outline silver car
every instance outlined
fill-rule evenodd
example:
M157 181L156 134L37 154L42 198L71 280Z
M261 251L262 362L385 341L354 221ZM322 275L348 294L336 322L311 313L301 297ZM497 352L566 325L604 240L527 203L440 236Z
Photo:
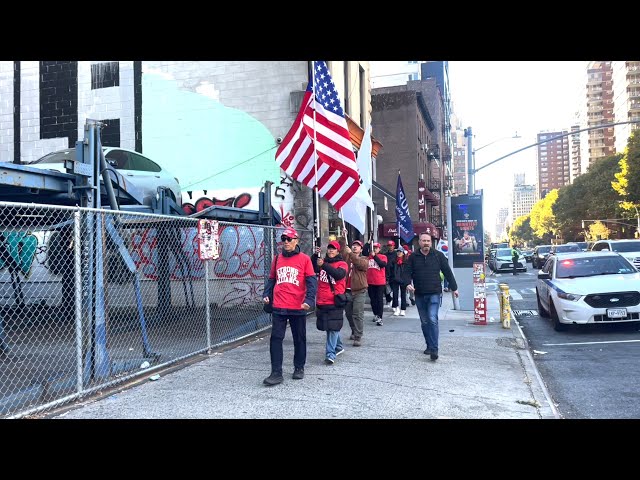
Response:
M182 205L181 194L181 189L178 179L172 174L150 159L132 150L118 147L103 147L105 158L108 164L116 170L129 182L141 191L146 205L150 205L151 198L156 197L158 187L167 187L170 191L170 196L178 205ZM64 160L76 160L76 152L74 147L50 153L32 162L22 164L30 167L41 168L65 172Z

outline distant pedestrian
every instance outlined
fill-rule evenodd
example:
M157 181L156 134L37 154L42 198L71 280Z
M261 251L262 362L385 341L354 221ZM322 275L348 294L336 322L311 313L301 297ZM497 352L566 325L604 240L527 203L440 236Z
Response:
M367 275L369 259L361 255L363 247L363 243L359 240L354 240L349 248L346 244L346 239L344 239L345 245L341 250L341 253L348 266L347 283L347 291L351 291L352 296L345 309L347 319L351 328L351 335L350 339L353 340L353 346L361 346L364 327L364 315L365 297L368 288Z
M518 275L517 270L517 266L519 258L519 253L518 251L514 246L511 250L512 259L513 271L513 275Z
M423 353L430 355L431 360L437 360L439 356L439 338L438 311L442 301L442 292L440 271L449 282L449 288L453 291L455 298L459 296L457 289L457 282L444 254L432 248L432 237L427 233L422 233L419 238L420 249L409 257L407 264L407 274L413 283L406 288L410 290L415 290L416 302L420 318L422 331L426 344L426 348Z
M269 386L278 384L283 381L283 342L286 332L287 320L290 324L294 346L294 368L293 379L302 379L304 375L304 368L306 361L306 315L308 310L315 305L315 301L317 286L317 278L310 257L300 251L297 231L292 228L286 228L280 237L283 243L282 252L275 257L272 263L268 281L264 291L264 303L272 303L273 308L270 344L271 372L270 376L264 379L264 384Z
M381 250L381 254L385 255L390 262L395 259L396 244L393 240L389 240L384 251ZM392 307L393 293L389 281L389 272L387 268L386 274L385 299L386 304L388 307Z
M379 326L383 325L382 317L383 315L385 288L387 281L386 275L387 257L380 253L381 243L375 242L369 255L367 275L368 288L368 292L370 299L371 307L374 315L373 320Z
M339 252L340 246L338 241L331 241L327 246L327 252L324 258L319 258L320 248L311 257L315 272L318 273L318 285L316 303L316 325L319 330L326 331L325 364L334 365L337 356L344 352L340 331L343 325L344 313L344 306L335 306L335 294L344 294L346 290L347 263L342 258Z

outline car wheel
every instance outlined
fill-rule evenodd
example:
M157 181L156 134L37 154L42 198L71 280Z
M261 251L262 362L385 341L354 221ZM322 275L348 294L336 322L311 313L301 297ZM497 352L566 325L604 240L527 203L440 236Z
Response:
M541 303L539 294L537 288L536 289L536 296L539 315L539 316L543 318L549 318L549 314L544 308Z
M568 325L560 322L559 317L556 310L552 300L551 299L549 303L550 305L550 314L553 325L555 331L561 332L562 331L566 331L568 327Z

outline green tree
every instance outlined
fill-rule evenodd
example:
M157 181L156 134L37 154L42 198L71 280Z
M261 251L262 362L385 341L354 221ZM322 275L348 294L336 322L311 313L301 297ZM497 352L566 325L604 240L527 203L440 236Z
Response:
M611 185L621 154L599 159L590 166L588 172L576 178L573 183L559 189L558 197L553 206L553 210L558 226L558 233L567 241L578 241L583 239L586 233L581 226L582 220L594 220L610 218L617 218L620 210L617 203L619 198Z
M541 239L545 242L550 242L550 238L554 238L559 229L553 212L553 206L558 197L558 189L552 189L545 197L534 204L534 205L530 213L530 226L537 238Z
M620 205L629 214L629 217L639 217L640 201L640 133L636 129L631 135L624 153L618 163L619 169L614 175L616 180L612 181L611 185L614 190L619 196L618 201Z
M528 214L519 217L515 220L509 231L509 236L511 240L511 245L522 244L531 244L534 240L535 236L530 224L530 215Z

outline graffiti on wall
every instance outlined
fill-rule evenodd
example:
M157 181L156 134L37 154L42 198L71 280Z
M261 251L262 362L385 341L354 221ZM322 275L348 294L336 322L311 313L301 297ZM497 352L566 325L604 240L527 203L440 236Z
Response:
M252 200L252 194L245 192L235 196L229 197L224 199L220 199L214 196L207 197L206 195L199 198L193 203L187 202L183 202L182 207L185 213L188 215L205 210L205 209L214 205L219 206L242 208L248 207Z

